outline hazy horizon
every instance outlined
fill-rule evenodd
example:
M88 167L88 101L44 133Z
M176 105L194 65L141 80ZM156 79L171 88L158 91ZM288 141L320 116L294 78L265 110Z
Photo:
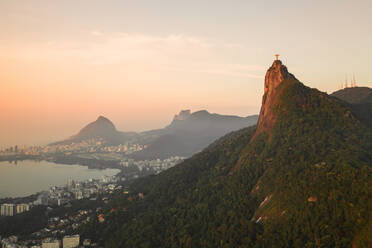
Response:
M338 90L346 75L350 79L354 73L358 86L372 87L372 75L370 71L372 35L370 31L372 2L368 1L235 1L231 2L199 1L176 2L172 1L119 1L77 0L55 1L39 0L31 1L4 1L0 2L0 83L0 146L42 144L66 138L78 132L80 128L102 115L112 120L119 131L141 131L164 127L169 124L175 114L184 109L195 111L205 109L212 113L245 116L259 113L265 72L273 62L275 53L281 54L280 59L297 78L308 86L330 93Z
M163 120L160 120L158 126L152 126L146 125L146 117L142 118L143 125L138 125L136 130L136 126L132 129L126 129L120 128L130 126L123 123L118 123L112 118L106 115L102 114L98 114L95 116L92 115L92 118L84 118L84 120L70 120L65 122L65 124L69 124L67 129L60 129L64 130L63 133L57 130L56 132L51 134L49 137L43 138L43 137L37 141L37 139L22 143L22 139L19 138L20 142L8 143L0 143L0 149L5 148L16 145L20 146L27 145L25 146L38 145L46 145L53 142L63 140L75 135L84 127L88 124L95 121L100 115L107 118L114 123L115 126L118 131L129 132L139 132L148 131L165 127L171 123L175 114L177 114L182 110L188 110L188 108L183 108ZM207 110L210 114L232 115L236 116L245 117L258 114L259 110L255 113L245 115L241 115L232 113L220 113L222 112L217 113L204 108L199 109L192 109L191 112L196 112L202 110ZM64 123L60 123L62 127Z

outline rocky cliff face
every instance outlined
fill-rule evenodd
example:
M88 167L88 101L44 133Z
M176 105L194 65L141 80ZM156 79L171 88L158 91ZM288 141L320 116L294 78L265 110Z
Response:
M272 65L268 70L265 77L264 90L264 94L258 122L255 137L261 132L270 130L274 125L277 117L275 113L274 114L274 109L278 102L281 92L279 87L285 79L290 78L296 78L291 74L289 73L286 66L282 64L281 60L275 60Z
M174 120L186 120L189 116L190 118L191 112L191 110L181 110L179 114L177 116L177 114L174 116Z

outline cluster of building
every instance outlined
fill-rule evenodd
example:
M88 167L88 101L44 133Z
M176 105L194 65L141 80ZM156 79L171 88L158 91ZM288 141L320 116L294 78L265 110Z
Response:
M1 148L0 151L0 156L5 156L22 155L39 155L43 148L42 146L27 146L19 147L16 145L17 146L13 146L5 148Z
M78 229L82 224L87 223L90 219L89 215L93 213L93 210L80 210L73 214L67 214L62 217L50 217L48 221L48 225L44 228L38 231L33 233L25 239L22 240L22 243L31 246L40 245L37 247L75 247L79 246L90 247L94 247L97 245L88 239L84 239L81 243L79 234L76 234ZM65 235L68 233L75 233L75 235ZM57 237L63 237L62 239Z
M42 248L60 248L62 243L62 248L74 248L79 246L80 242L80 236L78 235L73 235L71 236L64 236L62 240L62 242L59 239L47 238L42 241Z
M7 238L1 240L1 247L4 248L25 248L29 247L34 248L75 248L80 246L80 236L78 235L67 235L62 238L62 240L54 238L46 238L39 242L31 245L28 241L19 241L17 236L11 236ZM90 241L85 239L83 243L82 241L82 246L85 247L92 247L92 245Z
M132 159L125 159L127 160L121 162L120 165L124 167L135 166L137 167L140 172L145 171L152 171L156 174L160 173L162 171L170 168L183 161L185 157L174 156L163 160L160 159L136 161Z
M130 154L134 152L142 150L146 148L146 145L142 145L134 143L127 143L114 146L115 145L111 145L105 144L104 140L98 139L91 139L87 140L84 140L80 142L76 143L56 145L51 145L43 147L43 149L39 152L46 153L100 153L104 152L105 153L117 153Z
M19 214L30 210L30 205L26 203L17 204L7 203L3 203L5 204L1 204L0 211L0 216L12 216L16 214Z
M116 184L119 180L119 178L115 176L104 176L100 179L89 179L85 181L80 182L76 182L72 179L68 180L67 185L59 187L55 186L51 187L48 191L44 191L39 194L37 199L31 204L35 205L60 206L67 204L73 200L79 200L93 197L97 194L102 193L109 193L116 188L117 188Z
M53 206L61 206L67 204L73 200L78 200L88 198L95 199L93 196L100 193L110 193L117 189L121 187L116 184L120 179L115 176L105 176L100 179L90 179L86 181L82 182L76 182L70 179L67 184L67 185L60 187L55 186L51 187L49 191L43 191L39 193L36 200L32 202L19 204L7 203L1 204L0 211L1 216L11 216L28 211L34 206L38 205Z
M98 245L89 239L80 240L80 235L78 234L78 228L92 219L90 218L94 212L101 213L103 207L99 207L95 209L83 210L79 210L73 213L66 213L62 215L49 217L47 225L41 229L20 239L16 236L13 235L6 238L0 239L0 247L5 248L22 248L26 247L41 248L62 248L85 247L97 247ZM122 186L111 186L114 184L109 184L107 188L109 189L109 194L113 190L123 190ZM106 205L109 199L106 195L102 199ZM75 235L66 235L73 233ZM95 198L89 200L97 200Z
M122 172L115 176L105 176L100 179L90 179L85 181L77 182L70 179L65 186L53 186L49 190L38 193L36 200L21 204L5 203L1 205L1 215L6 216L12 216L16 214L28 211L33 207L39 205L45 205L50 209L56 206L71 206L72 200L88 199L94 201L98 199L102 199L104 203L108 203L108 195L117 190L123 189L119 182L128 179L140 177L149 174L157 174L164 170L168 169L183 161L183 157L176 156L165 159L161 159L138 161L121 156L120 162ZM4 239L0 239L2 248L26 247L51 248L80 247L96 247L97 243L92 243L89 239L81 240L79 235L69 236L66 234L77 233L79 226L89 221L89 213L93 213L94 210L79 210L78 213L57 217L51 217L48 222L48 226L30 235L27 239L19 240L15 235ZM74 153L85 152L96 152L119 153L127 154L146 148L142 146L134 144L130 144L115 146L106 146L98 141L88 141L68 146L60 145L41 147L36 147L20 148L16 147L4 149L0 152L0 156L6 154L27 154L34 155L47 154L52 155L52 153L62 152L66 154L73 151ZM104 214L98 214L98 218L100 222L104 221ZM140 192L137 197L141 200L144 196ZM128 195L128 190L123 192ZM100 198L105 194L105 198ZM133 199L131 195L128 199ZM100 213L98 209L95 212Z
M97 243L93 242L89 239L83 239L82 241L78 232L80 226L89 222L93 216L100 216L103 210L102 206L94 209L78 210L73 213L66 213L55 216L50 216L48 220L48 224L40 230L26 236L19 238L13 235L6 238L0 239L0 247L5 248L22 248L26 247L41 248L62 248L85 247L98 247ZM112 190L119 190L128 194L128 191L121 186L117 186L113 187L113 184L108 184L109 193L112 193ZM109 199L108 195L101 198L106 205ZM93 201L97 199L89 199ZM144 197L142 193L142 198Z
M184 157L175 156L163 160L159 159L153 160L135 161L132 159L125 159L120 163L123 168L133 166L138 167L138 172L136 172L132 175L126 175L127 178L123 177L123 178L116 176L105 176L100 179L90 179L80 182L76 182L71 179L68 181L67 185L58 187L59 186L53 186L47 191L38 192L37 199L31 202L19 204L7 203L2 204L0 215L3 216L11 216L28 211L34 206L40 205L51 206L62 206L74 200L78 200L82 199L91 198L100 193L109 193L118 188L117 183L130 177L135 178L139 178L145 171L149 174L157 174L164 170L168 169L183 161Z
M100 137L96 139L90 139L84 140L80 142L68 144L60 144L44 146L24 146L22 147L14 146L0 149L0 156L25 155L31 155L35 156L42 155L51 155L57 153L64 153L65 155L69 155L79 153L121 153L127 155L144 149L148 146L135 143L127 143L114 146L106 144Z

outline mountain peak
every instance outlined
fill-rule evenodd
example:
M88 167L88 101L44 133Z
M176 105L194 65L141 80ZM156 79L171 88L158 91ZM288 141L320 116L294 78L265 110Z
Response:
M97 118L97 120L95 121L100 122L108 122L112 123L109 119L101 115Z
M108 130L115 130L116 132L116 128L112 121L105 117L101 115L95 121L89 124L85 127L86 128L89 127L88 130L103 129L101 128ZM83 129L81 130L84 130L84 128Z
M96 121L90 123L82 129L80 131L77 135L79 137L105 137L108 133L112 134L117 132L115 126L110 120L103 116L99 116Z
M290 77L294 77L293 75L289 73L287 67L283 64L281 60L275 60L272 65L267 71L265 76L264 93L271 94L280 84L285 79Z
M99 116L96 120L90 123L85 126L75 135L65 140L52 143L53 145L58 144L70 144L73 142L80 142L87 139L101 138L107 142L111 144L119 144L123 143L125 138L122 132L117 131L115 126L112 121L107 118L103 116Z
M286 66L282 64L281 60L275 60L272 65L268 70L265 77L265 93L269 92L269 90L277 87L284 79L288 77L289 74Z
M289 73L287 67L283 64L281 60L275 60L272 65L267 71L265 76L264 89L264 93L258 122L257 126L257 130L255 136L262 131L266 131L270 129L274 126L276 119L276 115L273 110L278 103L281 92L278 87L287 79L296 79L293 75Z
M177 113L174 117L174 120L184 120L188 118L191 114L191 110L181 110L177 116Z
M198 117L210 116L211 114L206 110L201 110L197 111L191 114L191 115L195 117L195 116Z

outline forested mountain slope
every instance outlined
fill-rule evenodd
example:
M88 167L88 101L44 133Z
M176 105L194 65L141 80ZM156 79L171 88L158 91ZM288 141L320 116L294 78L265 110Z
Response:
M96 239L107 247L352 247L367 247L371 245L372 229L372 129L366 122L357 117L347 103L305 86L294 77L280 61L276 59L266 74L263 101L257 126L231 133L215 142L203 151L173 168L158 175L139 180L132 185L129 195L117 194L105 214L105 222L99 224L96 218L81 229L83 235Z
M372 103L372 89L367 87L351 87L349 88L345 88L332 93L331 95L349 103L353 104Z
M372 89L367 87L354 87L350 88L346 88L335 92L330 95L344 101L350 104L350 107L357 116L365 122L372 128Z

